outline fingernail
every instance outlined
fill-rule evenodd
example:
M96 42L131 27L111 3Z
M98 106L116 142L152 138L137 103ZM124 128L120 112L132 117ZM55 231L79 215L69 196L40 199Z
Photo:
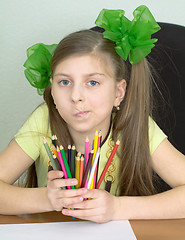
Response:
M83 199L84 198L80 197L78 199L79 202L83 201Z
M66 215L68 214L68 210L67 209L63 209L62 212L65 216Z

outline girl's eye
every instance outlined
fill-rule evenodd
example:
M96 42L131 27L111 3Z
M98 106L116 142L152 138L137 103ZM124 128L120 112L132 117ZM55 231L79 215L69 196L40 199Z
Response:
M67 86L71 84L70 81L66 80L61 80L60 83L62 86Z
M99 84L97 81L93 80L92 80L88 82L88 85L93 86L95 86Z

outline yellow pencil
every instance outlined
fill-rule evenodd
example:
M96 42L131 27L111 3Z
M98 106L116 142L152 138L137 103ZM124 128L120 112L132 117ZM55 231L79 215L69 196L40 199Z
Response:
M92 161L92 165L93 164L95 156L97 151L98 143L98 139L99 135L98 130L96 130L94 140L94 153ZM94 174L91 182L90 189L93 189L94 181Z

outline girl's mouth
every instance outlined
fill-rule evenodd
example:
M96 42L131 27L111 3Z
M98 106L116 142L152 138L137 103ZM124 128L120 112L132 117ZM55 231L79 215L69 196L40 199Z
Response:
M76 119L77 118L79 118L86 119L88 117L89 113L89 111L81 111L75 114Z

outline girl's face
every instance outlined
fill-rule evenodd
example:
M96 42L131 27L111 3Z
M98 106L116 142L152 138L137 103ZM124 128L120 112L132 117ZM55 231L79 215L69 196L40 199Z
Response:
M115 82L112 66L106 64L99 58L93 55L83 55L81 56L73 56L66 59L57 65L54 74L53 79L51 79L52 87L51 93L59 113L68 125L69 130L72 134L76 132L81 133L87 133L91 132L95 133L96 129L103 131L108 131L110 123L112 108L119 105L123 98L125 93L126 83L124 79L118 83Z

